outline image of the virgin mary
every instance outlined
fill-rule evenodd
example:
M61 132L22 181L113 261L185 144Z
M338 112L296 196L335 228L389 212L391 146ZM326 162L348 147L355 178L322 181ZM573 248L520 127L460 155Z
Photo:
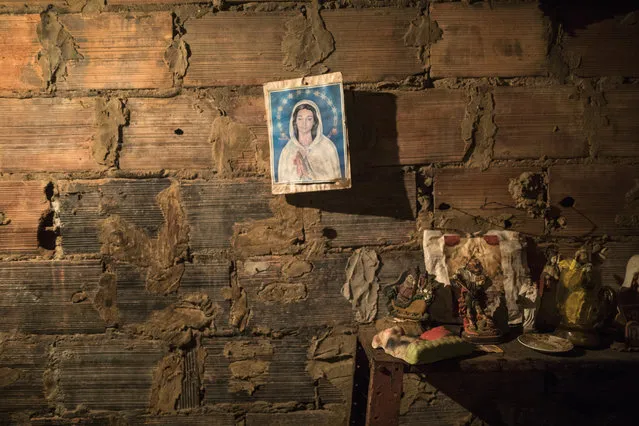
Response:
M342 178L338 152L333 142L323 134L323 127L319 108L315 103L309 100L303 100L294 105L290 120L289 130L290 138L283 149L279 157L277 183L319 182L328 182L337 180Z

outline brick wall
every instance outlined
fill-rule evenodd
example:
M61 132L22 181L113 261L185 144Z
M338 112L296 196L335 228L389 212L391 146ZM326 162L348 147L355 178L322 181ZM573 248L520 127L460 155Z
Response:
M323 2L319 17L310 1L69 0L33 1L0 0L0 388L0 423L64 424L68 422L150 424L342 424L348 413L355 324L352 306L340 295L347 260L355 248L372 247L380 257L379 279L387 284L420 258L420 232L431 227L464 233L502 227L527 234L533 255L552 242L568 253L584 241L606 241L611 253L601 270L606 284L615 284L631 254L639 251L639 162L637 114L639 110L639 13L622 1L603 8L596 3L555 7L530 1L456 2L345 0ZM261 83L331 70L344 73L353 171L353 190L283 197L270 195L268 141ZM470 423L477 418L447 397L408 379L401 420L405 425L428 419L439 424ZM315 40L316 31L329 31L335 48L317 52L317 45L295 50L299 38ZM516 191L536 179L533 191Z

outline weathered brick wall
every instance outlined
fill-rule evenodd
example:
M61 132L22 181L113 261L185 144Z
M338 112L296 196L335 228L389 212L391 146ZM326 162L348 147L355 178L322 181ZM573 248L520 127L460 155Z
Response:
M558 243L567 254L587 239L606 240L611 253L601 270L606 284L615 284L630 254L639 252L639 114L639 13L625 3L554 6L527 1L451 2L353 0L323 1L319 19L309 1L78 0L0 1L0 423L64 424L69 422L151 424L344 424L349 402L355 323L350 303L340 295L346 262L354 249L369 246L380 255L379 280L386 284L420 259L420 232L431 227L467 233L492 228L514 229L529 236L532 257L547 243ZM331 70L344 73L353 171L353 190L290 196L271 196L268 166L268 142L261 83ZM410 377L406 380L402 424L434 421L443 424L476 422L476 417L439 391ZM328 31L335 47L323 51L311 41ZM519 181L527 184L532 176L542 183L531 191L517 191ZM522 418L512 411L504 420ZM296 41L311 40L305 49Z

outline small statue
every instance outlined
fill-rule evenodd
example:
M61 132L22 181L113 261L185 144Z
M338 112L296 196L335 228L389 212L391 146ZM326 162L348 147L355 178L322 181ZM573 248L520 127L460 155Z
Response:
M538 305L538 288L531 281L527 280L520 288L518 296L518 304L523 308L523 332L526 333L536 331L536 313Z
M550 247L546 252L546 256L547 262L542 271L540 279L538 296L542 298L545 291L555 289L560 277L560 270L559 263L561 259L556 247Z
M561 312L563 316L568 323L577 323L582 312L583 302L592 294L587 290L593 290L595 286L592 277L592 271L593 265L591 261L591 254L584 246L575 252L575 257L572 261L563 259L560 263L560 268L561 272L560 277L561 285L559 294L562 306Z
M622 287L630 287L634 284L637 285L638 278L639 274L639 254L637 255L633 255L629 260L626 267L626 272L624 280Z
M601 343L596 331L612 312L612 306L614 302L614 294L608 287L602 287L593 274L592 251L584 246L575 252L575 258L571 260L563 260L559 261L560 273L559 311L561 319L557 334L569 339L575 346L590 347L596 347ZM605 249L598 249L595 254L604 259Z
M419 321L424 321L428 319L428 315L427 310L434 298L434 292L438 284L434 277L427 274L420 274L419 268L415 268L411 271L403 275L398 282L390 286L384 288L384 292L388 299L387 305L390 314L398 318Z
M473 343L487 343L485 344L498 343L501 341L502 334L500 330L496 328L490 315L486 312L487 300L486 290L491 284L491 280L484 272L482 264L477 258L473 256L464 267L460 268L451 278L451 282L458 286L461 290L459 301L459 311L460 315L463 319L463 325L464 331L461 337Z
M378 329L382 329L394 325L400 325L408 335L419 336L424 330L423 323L427 321L429 317L428 310L435 297L435 290L440 284L430 275L426 273L420 274L419 268L415 268L403 274L398 281L391 285L384 288L383 291L388 300L387 305L389 313L393 318L384 320L380 322Z
M545 253L546 263L541 273L538 285L538 310L536 316L536 328L542 331L550 331L555 329L560 322L558 307L561 302L559 295L560 292L559 283L561 271L559 265L562 259L556 246L551 246L546 249Z
M625 278L623 284L618 293L618 313L616 321L620 326L625 326L627 322L634 321L639 323L639 255L634 255L629 260L627 264Z

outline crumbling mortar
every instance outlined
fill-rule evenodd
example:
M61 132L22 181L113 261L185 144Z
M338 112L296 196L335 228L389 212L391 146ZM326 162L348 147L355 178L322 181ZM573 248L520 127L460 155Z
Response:
M544 17L547 35L547 50L546 54L548 59L548 75L560 84L564 84L573 74L573 70L577 64L567 58L563 48L564 29L557 15L557 10L553 9L545 12L549 15Z
M90 14L101 13L106 9L107 5L107 0L65 0L71 7L79 9L80 12L84 14Z
M402 91L419 91L434 87L428 76L426 68L423 72L407 77L402 80L388 81L383 81L372 83L348 83L344 84L344 89L348 91L389 91L393 90Z
M157 294L169 294L175 292L179 288L182 275L184 271L184 264L189 258L189 228L181 202L179 184L174 181L169 187L158 194L156 200L164 217L164 222L155 239L151 239L144 230L124 220L117 215L111 215L101 222L98 236L102 245L101 253L108 259L128 262L146 270L146 288L149 292Z
M300 9L300 4L304 5L308 5L314 0L303 0L295 2L294 1L288 2L252 2L248 0L244 3L240 3L236 1L232 3L225 1L221 9L220 10L237 12L252 13L271 13L296 11ZM324 9L323 5L321 9Z
M74 89L70 90L58 89L56 91L56 96L68 98L82 98L86 97L90 98L99 97L117 98L121 99L134 98L152 98L165 99L181 95L183 89L179 87L166 87L168 88L148 89L109 89L105 90L85 89Z
M482 86L493 87L542 87L555 86L558 84L556 79L551 77L535 76L528 76L524 77L465 77L449 77L434 79L432 85L436 88L457 89L465 89Z
M229 316L228 321L229 331L233 333L244 332L248 326L252 316L252 312L249 306L248 296L245 290L240 286L237 271L236 262L232 261L230 268L230 286L222 289L222 295L224 299L230 302Z
M425 72L410 76L402 80L390 81L382 81L371 83L344 83L345 90L364 91L378 90L419 91L431 88L462 89L479 86L500 87L545 87L557 85L557 80L549 77L493 77L471 78L444 78L429 80ZM175 87L160 89L113 89L96 91L92 89L88 90L68 90L56 89L56 95L66 97L94 97L105 96L119 98L170 98L188 93L194 93L224 91L232 93L261 94L262 87L254 85L235 85L229 86L208 88L184 87ZM54 94L46 92L0 92L0 98L30 98L34 97L45 98L53 97ZM625 78L620 83L630 85L639 84L639 79Z
M417 51L417 59L425 66L425 80L429 82L430 56L431 46L442 38L443 33L437 22L430 19L429 10L427 7L421 7L418 15L415 20L410 21L408 29L404 36L404 45L415 47ZM426 87L428 84L424 84Z
M274 403L263 401L257 401L255 402L238 402L220 403L204 406L197 410L198 413L205 413L209 414L214 413L232 413L236 414L237 418L242 418L247 413L287 413L297 411L304 411L312 408L303 403L297 401L279 402Z
M386 8L392 7L395 8L412 8L423 9L427 7L428 2L425 0L327 0L322 3L322 7L326 9L363 9ZM306 2L310 0L302 0Z
M526 211L528 216L532 218L536 218L545 216L549 207L549 180L547 172L547 168L541 172L524 172L515 178L511 178L508 185L508 189L515 203L514 207Z
M119 154L123 141L123 127L129 125L130 113L126 105L126 99L112 98L103 98L101 97L96 99L96 110L95 121L97 129L91 147L91 153L95 161L99 164L104 165L111 169L119 169Z
M319 380L325 380L340 391L344 401L349 408L350 406L356 342L355 327L347 326L338 326L328 330L323 330L312 337L308 350L306 370L315 383L315 398L314 402L316 409L325 408L319 393Z
M487 169L492 161L495 138L498 129L494 120L495 115L494 108L494 98L490 88L483 86L471 87L468 94L468 101L464 118L461 124L461 131L462 137L466 145L466 150L463 161L469 167L479 167L483 170Z
M107 89L103 90L89 89L63 89L56 87L55 92L51 91L34 91L30 90L22 91L14 91L0 90L0 98L15 99L48 98L52 98L56 97L63 98L91 98L102 97L126 99L127 98L154 98L163 99L178 96L183 92L187 90L180 87L172 87L152 89Z
M36 30L38 38L42 48L37 56L37 60L42 70L43 78L46 90L50 92L55 91L56 82L65 80L67 73L67 63L71 61L77 61L85 58L79 53L78 48L71 34L66 29L58 19L58 15L50 10L40 13L41 21Z
M47 356L47 363L43 375L43 388L44 396L49 406L57 416L65 413L64 400L65 396L60 386L60 371L59 366L60 362L59 355L56 349L57 342L63 339L60 338L56 338L49 346Z
M173 80L174 86L180 88L183 84L183 80L189 66L189 59L191 55L190 47L182 38L186 31L183 25L184 24L180 17L176 13L172 13L173 35L173 41L167 48L164 55L164 59L173 75Z
M4 212L0 211L0 226L9 225L11 222L11 218L7 217L7 216Z
M19 3L11 3L0 5L0 20L3 15L26 14L39 14L49 9L49 5L45 4L35 4ZM68 10L61 8L56 8L60 12L65 12Z
M163 169L156 172L117 170L108 170L96 172L45 172L0 174L0 182L7 182L31 180L55 181L62 180L96 180L114 178L123 178L141 180L156 178L166 178L184 180L195 182L231 182L236 181L237 176L219 176L213 171L206 169L202 170L196 169L186 171L182 170L171 170ZM602 165L608 164L621 165L639 165L639 156L625 157L608 157L599 155L595 158L550 158L528 159L492 159L490 167L525 167L536 168L569 165L585 164ZM422 167L432 167L436 170L449 169L457 169L466 167L465 162L448 162L444 163L435 162L418 165ZM265 178L265 176L246 173L247 177ZM270 183L270 180L264 180L265 183ZM211 253L219 253L214 249ZM208 253L204 250L203 254Z
M313 0L311 4L301 6L299 15L295 16L285 23L286 32L281 44L281 49L283 56L283 63L286 69L300 71L307 75L315 71L322 73L328 71L328 67L322 66L322 62L330 56L335 49L335 41L332 35L325 25L320 13L320 5L318 0Z
M584 161L589 164L598 157L600 132L602 128L609 126L609 120L605 112L607 102L603 89L608 80L602 79L598 80L590 79L583 79L578 82L575 96L582 102L584 110L583 113L583 127L588 141L589 157Z

